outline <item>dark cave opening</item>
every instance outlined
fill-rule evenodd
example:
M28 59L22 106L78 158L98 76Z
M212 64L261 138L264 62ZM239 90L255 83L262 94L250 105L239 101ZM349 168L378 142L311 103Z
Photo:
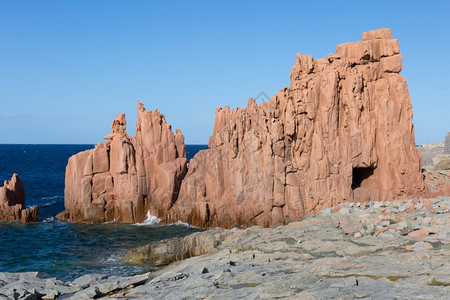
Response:
M375 168L373 167L355 167L357 168L353 168L352 181L352 189L355 189L361 187L362 182L372 176L374 173Z

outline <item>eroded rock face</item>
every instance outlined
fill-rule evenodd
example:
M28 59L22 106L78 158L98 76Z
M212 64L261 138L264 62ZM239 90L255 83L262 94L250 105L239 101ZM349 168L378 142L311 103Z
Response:
M411 103L405 78L398 74L402 68L402 58L397 40L392 38L391 29L380 29L363 34L363 41L338 45L336 53L323 58L314 60L312 56L298 54L290 76L291 87L282 89L266 103L257 104L250 98L246 109L217 108L213 134L209 141L210 149L201 151L191 160L188 172L182 184L177 202L169 213L168 222L180 220L200 227L249 225L273 226L296 220L307 214L315 213L325 207L331 207L346 201L365 202L410 197L424 192L424 186L421 170L421 158L415 146Z
M109 141L96 145L95 149L81 152L69 158L66 170L65 185L65 211L57 216L58 218L71 221L96 223L113 221L134 223L144 221L149 210L153 215L164 216L177 197L181 181L187 170L186 154L183 135L178 129L174 135L170 126L166 121L164 116L157 111L146 111L143 104L138 102L138 121L136 125L136 137L128 137L126 130L125 114L119 114L112 124L111 133L104 138Z
M38 217L39 211L38 206L35 206L30 209L25 209L25 192L23 184L21 180L18 175L14 173L10 181L6 180L5 179L3 187L0 187L0 220L17 220L23 223L34 222L38 222Z

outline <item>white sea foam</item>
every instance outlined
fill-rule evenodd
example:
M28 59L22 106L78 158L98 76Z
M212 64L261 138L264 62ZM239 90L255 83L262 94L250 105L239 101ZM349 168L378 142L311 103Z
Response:
M158 218L158 217L151 215L150 210L148 210L147 215L147 219L141 223L136 223L132 225L140 226L157 225L159 222L160 224L161 219Z
M124 255L118 254L113 254L109 256L109 257L103 260L106 262L116 262L120 260L120 258Z
M197 227L192 225L181 221L180 220L175 223L170 224L169 226L182 226L190 228L199 228Z

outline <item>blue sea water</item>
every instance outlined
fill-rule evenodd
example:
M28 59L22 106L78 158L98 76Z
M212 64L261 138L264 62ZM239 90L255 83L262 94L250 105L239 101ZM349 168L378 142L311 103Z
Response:
M25 202L26 206L39 205L39 223L23 224L16 222L0 222L0 272L13 272L40 271L40 276L57 277L64 280L71 280L87 273L101 273L109 275L129 275L149 270L153 266L131 266L120 263L119 259L126 251L132 248L144 245L152 241L178 236L183 236L198 230L191 227L178 224L165 226L154 225L140 226L128 224L116 224L112 223L93 225L66 222L62 222L54 218L56 214L64 210L64 184L65 168L69 157L74 154L95 147L91 145L0 145L0 181L9 180L14 172L18 174L24 184L26 197ZM192 158L199 150L206 149L207 145L186 145L187 159Z

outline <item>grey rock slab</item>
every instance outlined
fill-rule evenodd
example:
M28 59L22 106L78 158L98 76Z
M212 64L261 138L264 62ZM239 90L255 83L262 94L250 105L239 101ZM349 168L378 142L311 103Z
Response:
M33 288L29 290L22 289L18 289L6 291L0 291L0 295L5 295L7 300L8 299L18 299L23 300L21 299L30 300L36 300L41 299L41 294L35 289Z
M34 280L32 279L28 279L15 281L8 284L2 287L3 290L23 290L30 291L33 289L43 290L45 286L45 280L44 280L36 278Z
M81 288L86 288L90 286L92 284L98 283L108 278L108 276L107 275L99 274L87 274L75 279L72 283L74 284L83 287Z
M119 280L119 287L121 288L125 288L131 286L131 285L136 286L141 285L148 281L151 274L152 273L147 273L145 274L128 277L125 277Z
M56 299L59 294L58 291L51 289L45 289L40 293L43 295L42 298L44 300L52 300Z
M98 290L98 292L102 295L104 295L109 293L120 289L120 285L118 281L114 281L116 282L106 282L94 285L94 286L91 287Z
M386 288L385 286L377 285L370 285L368 286L361 286L355 287L351 290L351 294L356 298L363 298L370 297L374 295L380 291L380 289L382 289Z
M83 288L80 286L69 283L65 283L59 280L48 279L45 285L45 289L54 290L56 290L59 294L60 295L72 294L77 292L81 290Z
M71 296L69 299L78 300L92 299L95 297L101 296L103 295L96 286L93 286L86 289L80 291Z
M336 287L341 288L355 286L357 285L357 280L355 276L351 276L349 277L336 280L334 280L336 281L329 286L332 287Z
M149 283L153 283L170 281L174 281L183 279L187 277L188 275L182 273L174 272L167 272L157 277L152 279Z
M151 284L145 284L132 289L128 291L120 292L116 295L118 296L129 297L141 297L145 295L151 295L156 291L154 290L160 288L155 285Z
M0 272L0 280L2 280L6 282L10 282L20 280L35 278L37 278L38 274L38 272L28 272L16 273L4 272Z
M358 276L357 279L358 287L368 286L373 285L376 283L376 280L365 276Z

